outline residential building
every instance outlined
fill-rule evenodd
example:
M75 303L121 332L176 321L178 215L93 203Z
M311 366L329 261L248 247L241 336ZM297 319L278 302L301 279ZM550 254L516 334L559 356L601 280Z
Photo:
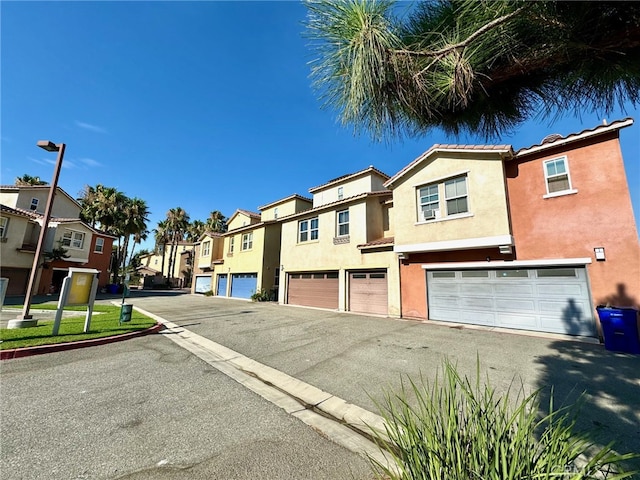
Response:
M279 284L280 268L282 216L288 215L311 208L311 200L296 194L260 207L260 213L239 209L228 220L228 231L223 234L224 242L222 263L216 264L212 283L215 295L247 299L257 292L266 292L269 298L276 299Z
M224 239L221 233L211 232L205 232L198 240L195 244L195 248L194 253L195 257L194 272L194 280L192 283L192 293L205 293L213 291L212 285L213 273L217 265L222 265L223 261Z
M547 137L541 144L515 151L508 145L435 145L387 181L384 185L393 191L395 235L394 250L400 259L402 317L590 336L599 334L595 306L600 303L637 304L640 290L640 250L618 138L620 129L630 125L633 120L628 119L563 137L559 135Z
M169 243L165 244L163 249L156 249L156 251L140 256L140 264L137 268L136 271L140 278L143 288L156 288L165 286L169 286L173 288L183 288L190 285L192 275L191 264L191 258L193 254L194 246L194 242L179 241L173 246Z
M93 268L98 270L99 287L105 287L109 282L110 266L114 237L91 226L80 220L80 205L58 186L55 199L52 206L52 212L43 246L44 253L35 283L34 294L59 293L63 280L68 274L69 267ZM2 201L0 215L0 254L1 258L0 275L9 279L7 295L25 295L34 256L44 217L44 212L49 190L49 186L0 186L0 197ZM53 259L50 255L54 248L61 248L66 258Z
M389 176L371 166L363 170L334 179L309 191L313 196L313 208L282 218L281 262L279 303L394 316L400 316L400 297L397 256L393 253L392 193L382 186Z

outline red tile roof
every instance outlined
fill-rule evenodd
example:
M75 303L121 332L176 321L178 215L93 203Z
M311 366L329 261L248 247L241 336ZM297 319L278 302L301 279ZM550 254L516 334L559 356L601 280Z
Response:
M357 248L367 248L382 246L393 245L394 243L394 237L383 237L385 238L380 238L369 242L364 244L357 245Z
M347 179L365 174L365 173L374 172L376 173L385 179L389 179L389 176L383 172L377 169L371 165L371 166L359 171L341 176L333 179L323 184L309 189L309 192L312 193L318 190L326 187L333 184L339 183Z

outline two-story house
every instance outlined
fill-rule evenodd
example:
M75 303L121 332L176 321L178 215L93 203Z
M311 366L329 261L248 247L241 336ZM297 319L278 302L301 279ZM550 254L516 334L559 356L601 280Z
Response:
M556 135L547 138L540 144L514 152L510 145L435 145L384 184L393 191L395 226L395 251L401 260L402 316L406 317L588 336L596 336L598 332L595 305L608 302L616 305L637 304L638 300L630 297L640 292L640 249L618 141L619 130L633 122L626 120L564 137Z
M217 265L223 265L224 238L221 233L211 232L204 232L195 244L195 250L194 279L192 283L192 293L205 293L213 291L212 282L213 273Z
M394 316L400 316L400 298L397 257L393 252L393 231L390 212L393 206L392 193L382 185L390 177L371 166L363 170L337 178L309 190L313 197L313 208L284 218L282 226L281 268L279 298L279 303Z
M79 219L81 207L79 203L58 186L52 208L52 212L43 246L43 256L36 280L34 294L57 293L70 267L94 268L99 270L99 286L103 287L108 284L113 241L115 237L92 227ZM2 260L0 267L0 275L9 279L7 295L23 295L26 291L37 243L44 220L44 211L50 187L46 186L0 186L1 211L0 216L0 252ZM55 248L62 248L65 258L52 259L49 255Z
M169 243L165 244L162 248L157 248L156 251L140 256L140 263L135 272L140 276L140 280L143 288L153 288L169 286L175 288L182 288L190 283L192 275L192 265L191 265L195 243L184 241L179 241L173 246Z
M215 268L213 281L214 293L219 296L223 296L249 299L255 292L267 292L271 299L277 298L280 272L281 238L282 217L311 208L311 199L295 194L260 207L260 213L239 209L227 220L228 231L223 234L224 242L223 263Z

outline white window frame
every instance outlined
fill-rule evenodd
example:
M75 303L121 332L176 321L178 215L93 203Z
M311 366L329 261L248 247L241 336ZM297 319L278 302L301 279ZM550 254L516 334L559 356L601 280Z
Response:
M299 221L298 226L298 242L301 243L318 240L319 236L319 222L318 217L313 217L303 220Z
M278 217L278 207L274 208L274 219L277 219Z
M229 242L229 254L233 254L234 252L234 244L235 236L231 236Z
M34 197L34 198L31 199L30 208L31 211L36 211L38 207L39 203L39 199Z
M567 155L546 160L542 163L545 182L546 193L542 198L547 198L577 193L577 190L573 189ZM550 192L549 181L564 176L567 178L568 188L561 190ZM548 165L552 163L558 163L562 160L565 171L562 173L548 174Z
M339 237L349 236L349 229L350 231L349 222L349 209L347 209L336 212L336 236ZM346 214L346 222L344 218L341 219L341 216L345 216L343 215Z
M250 250L252 249L253 241L253 232L250 232L242 234L242 238L241 251L245 251Z
M432 222L467 217L473 215L470 208L468 172L462 173L444 178L440 178L432 182L416 186L416 208L418 219L418 223ZM446 185L460 180L464 179L464 193L447 197ZM458 200L466 197L466 211L453 213L449 213L448 201ZM429 220L425 220L423 212L427 210L433 210L436 218Z
M2 239L6 238L8 229L9 219L6 217L0 217L0 239Z
M343 187L338 187L337 191L338 199L339 200L343 199L344 197L344 191Z
M205 256L205 257L210 255L210 246L211 242L209 241L204 241L202 245L202 252L201 256Z
M94 248L94 253L103 253L104 251L104 238L100 237L98 237L97 236L96 241Z
M81 250L83 248L85 237L85 233L68 229L65 229L61 241L61 245L68 248Z

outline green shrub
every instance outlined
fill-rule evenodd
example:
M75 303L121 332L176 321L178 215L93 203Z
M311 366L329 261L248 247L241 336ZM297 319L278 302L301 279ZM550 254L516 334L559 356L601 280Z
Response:
M370 458L375 473L381 478L389 479L470 480L555 479L569 480L607 478L611 480L630 477L633 473L621 473L619 463L639 456L635 454L617 455L610 446L602 448L595 447L585 434L578 434L573 431L578 407L574 405L555 410L551 399L548 414L542 416L539 412L540 389L527 397L522 388L516 398L510 398L509 390L503 397L498 396L488 382L481 384L479 362L475 384L460 376L454 365L445 360L441 381L437 376L432 385L422 379L418 384L410 379L403 382L399 393L386 392L382 403L377 405L385 422L385 432L374 431L374 437L382 450L390 454L393 465L384 465Z
M256 302L270 301L271 299L271 295L269 291L262 289L260 289L251 295L251 300L255 302L258 301Z
M213 296L214 292L211 290L204 292L204 295L208 297L211 296Z

